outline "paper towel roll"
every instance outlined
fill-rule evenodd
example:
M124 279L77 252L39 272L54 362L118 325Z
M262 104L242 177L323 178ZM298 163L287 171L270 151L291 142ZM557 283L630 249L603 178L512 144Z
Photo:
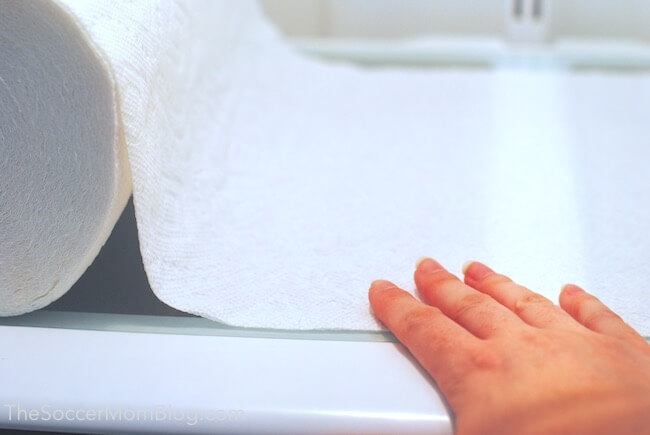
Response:
M0 213L0 312L7 316L43 307L63 293L90 262L108 234L130 190L124 150L128 155L143 261L152 289L161 300L176 308L235 325L278 328L379 329L369 311L366 296L369 281L383 276L412 289L412 260L426 253L458 268L467 257L479 258L555 300L564 281L577 281L598 295L644 333L650 333L650 302L646 296L650 209L636 199L650 194L650 181L642 164L650 160L646 129L650 125L648 77L524 71L370 71L324 64L294 55L265 21L253 2L13 2L4 0L0 9L1 192Z
M67 291L91 263L110 233L130 194L130 183L125 149L120 128L114 82L107 63L97 48L67 12L51 2L3 1L0 8L0 136L1 146L0 169L0 315L14 315L44 307Z

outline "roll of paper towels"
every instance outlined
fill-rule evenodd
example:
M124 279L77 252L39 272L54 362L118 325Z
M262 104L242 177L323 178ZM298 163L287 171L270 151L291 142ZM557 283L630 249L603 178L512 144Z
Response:
M366 295L369 282L382 276L412 290L412 261L420 255L432 255L456 269L469 257L480 259L555 300L562 283L573 280L601 297L641 332L650 335L649 260L650 182L645 165L650 159L650 80L648 76L517 70L366 70L344 65L328 65L293 54L252 2L207 1L203 2L29 1L0 0L0 315L16 315L44 307L66 292L98 254L132 190L144 266L153 291L161 300L178 309L238 326L301 329L380 329L369 310Z

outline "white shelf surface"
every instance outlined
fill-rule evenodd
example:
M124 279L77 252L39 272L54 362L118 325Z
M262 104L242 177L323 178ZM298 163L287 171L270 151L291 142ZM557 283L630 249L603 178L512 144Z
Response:
M387 334L331 332L298 333L211 327L204 320L106 314L41 312L18 318L2 319L0 330L0 406L0 428L103 433L127 432L132 433L409 433L450 434L452 430L448 412L432 381L398 344L387 340ZM161 320L170 322L167 328L161 326ZM147 319L152 323L147 333Z

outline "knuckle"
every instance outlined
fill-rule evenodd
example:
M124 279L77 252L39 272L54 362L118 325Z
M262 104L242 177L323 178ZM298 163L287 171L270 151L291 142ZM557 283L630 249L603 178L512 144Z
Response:
M618 315L611 311L605 308L601 308L596 310L583 314L582 322L584 326L590 329L596 327L600 324L604 322L613 321L623 321Z
M527 325L516 332L516 337L522 342L528 343L538 348L543 349L547 349L551 343L551 339L545 334L541 333L539 329Z
M498 353L487 347L482 347L473 352L469 353L469 361L473 368L473 369L481 371L493 371L499 369L502 365L502 360Z
M433 314L431 310L425 307L417 307L419 308L414 308L406 312L399 321L399 328L402 333L406 335L411 335L419 332L426 328L430 322Z
M476 316L485 311L489 299L490 298L480 293L470 293L460 298L456 306L455 315L456 318L463 318L467 316Z
M531 292L516 300L515 299L513 310L518 316L526 310L533 308L546 308L551 304L549 300L542 296L536 293Z

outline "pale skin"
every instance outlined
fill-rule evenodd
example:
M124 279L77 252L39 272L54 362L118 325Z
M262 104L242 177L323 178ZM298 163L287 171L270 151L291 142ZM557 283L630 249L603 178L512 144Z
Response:
M459 279L431 258L423 258L417 265L414 278L422 302L389 281L373 281L369 291L369 300L374 313L394 334L434 379L455 415L456 434L650 434L650 346L639 334L596 298L575 285L564 285L558 305L478 262L467 262L463 268L464 280Z

